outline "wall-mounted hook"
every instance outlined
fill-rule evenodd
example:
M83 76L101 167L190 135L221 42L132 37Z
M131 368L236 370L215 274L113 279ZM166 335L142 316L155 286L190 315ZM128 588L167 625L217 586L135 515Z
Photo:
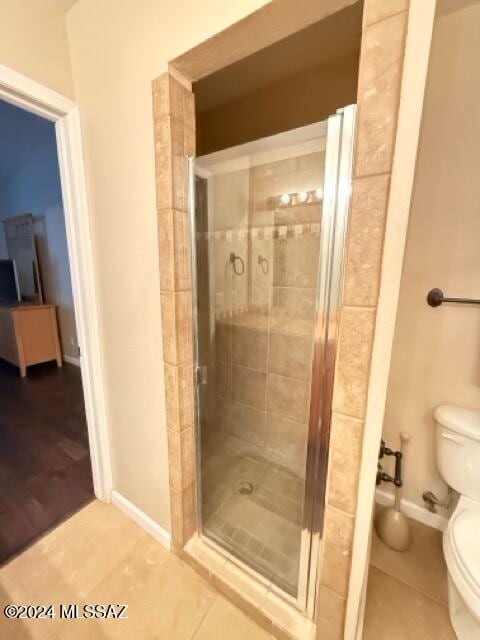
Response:
M233 252L231 252L229 258L233 268L234 273L237 275L243 275L245 269L244 260ZM237 261L239 264L238 268L237 266Z
M262 270L263 274L267 275L269 271L269 264L268 259L264 257L261 255L259 255L257 261L260 266Z

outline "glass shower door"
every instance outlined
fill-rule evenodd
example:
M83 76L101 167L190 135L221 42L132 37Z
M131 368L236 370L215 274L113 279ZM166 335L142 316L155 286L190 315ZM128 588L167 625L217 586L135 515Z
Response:
M316 485L326 466L319 436L322 426L325 346L334 249L343 228L335 229L341 149L342 115L333 116L330 120L195 159L195 260L197 313L196 340L198 372L197 407L199 458L199 507L201 532L297 599L305 601L311 572L311 558L317 526L315 522Z

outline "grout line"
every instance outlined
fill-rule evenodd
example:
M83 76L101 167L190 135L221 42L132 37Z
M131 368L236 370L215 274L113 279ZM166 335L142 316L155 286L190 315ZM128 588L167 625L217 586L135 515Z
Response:
M196 636L207 616L220 596L220 594L213 586L210 581L208 581L204 578L202 578L215 595L211 603L207 608L204 614L201 618L198 624L191 635L189 640L193 640L195 636Z
M320 584L320 588L327 591L332 594L337 598L339 598L344 601L346 602L347 601L347 597L338 593L332 589L323 584L324 583Z
M159 215L168 215L169 213L176 214L174 213L180 214L183 216L187 215L189 213L186 211L173 206L171 207L157 207L155 212Z
M362 32L364 32L369 28L373 26L389 20L403 13L408 14L409 10L407 7L406 9L402 9L398 11L373 22L371 22L367 24L362 25Z
M355 515L354 515L336 507L327 502L328 506L328 508L333 510L334 511L343 515L347 516L353 520L355 520Z
M263 450L267 449L267 441L269 429L268 413L268 402L270 379L270 375L269 371L270 365L271 322L273 295L273 288L272 293L269 297L267 323L267 348L266 371L265 392L264 396L265 416L263 424Z
M352 181L359 180L365 180L369 178L380 177L385 177L383 176L391 177L391 175L392 171L390 169L389 171L377 172L369 174L359 174L352 177Z
M341 308L344 310L346 309L349 310L356 310L373 311L377 311L378 305L368 306L370 305L353 305L343 304Z
M332 411L332 413L341 415L344 417L356 420L360 422L365 422L366 417L361 418L357 416L351 415L342 411L340 411L336 410L333 406Z
M386 576L394 580L400 584L409 588L427 598L444 607L448 609L448 603L432 595L427 593L421 589L405 581L377 566L372 562L370 562L370 567L372 567Z
M333 410L332 413L333 414L350 419L360 423L363 424L365 420L364 418L360 418L352 415L347 414L343 412L335 410Z

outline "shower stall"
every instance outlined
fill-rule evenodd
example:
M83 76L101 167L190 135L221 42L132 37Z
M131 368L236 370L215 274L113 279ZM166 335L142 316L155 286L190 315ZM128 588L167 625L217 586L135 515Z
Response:
M348 106L322 122L190 160L191 221L193 240L197 447L199 533L291 596L301 610L312 613L322 536L332 394L342 282L342 266L350 193L355 114L355 106Z

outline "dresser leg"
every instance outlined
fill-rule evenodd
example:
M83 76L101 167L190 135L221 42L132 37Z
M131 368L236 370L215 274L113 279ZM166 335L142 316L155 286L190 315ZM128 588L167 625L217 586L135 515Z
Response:
M23 364L21 364L19 368L20 368L20 374L22 378L25 378L26 376L26 366Z

